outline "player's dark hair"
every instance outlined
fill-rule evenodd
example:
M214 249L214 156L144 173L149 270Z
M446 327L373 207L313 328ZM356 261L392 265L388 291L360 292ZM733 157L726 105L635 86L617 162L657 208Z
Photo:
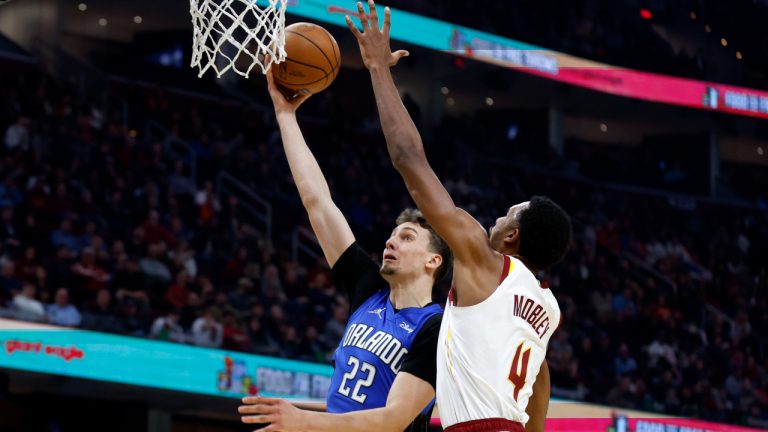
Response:
M560 206L547 197L541 196L534 196L530 201L528 207L520 212L518 217L520 238L519 255L526 259L537 270L548 270L562 259L566 252L571 240L572 231L570 217Z
M430 251L442 256L442 263L435 271L434 276L435 284L441 281L451 269L453 265L453 255L445 240L438 235L427 221L420 210L411 208L407 208L400 213L396 220L396 224L399 225L408 222L416 224L425 229L430 233L429 245Z

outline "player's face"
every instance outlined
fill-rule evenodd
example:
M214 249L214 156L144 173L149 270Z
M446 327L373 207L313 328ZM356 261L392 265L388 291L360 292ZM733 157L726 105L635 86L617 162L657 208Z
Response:
M429 231L414 223L406 222L396 227L392 232L390 237L385 244L385 248L382 257L382 265L380 272L383 276L396 275L401 276L418 275L419 272L425 272L425 263L435 254L429 251L429 243L430 235Z
M491 245L495 250L498 250L503 242L504 238L508 235L510 231L519 227L519 216L520 212L527 208L529 204L527 201L510 207L506 215L498 218L493 226L489 230L489 237Z

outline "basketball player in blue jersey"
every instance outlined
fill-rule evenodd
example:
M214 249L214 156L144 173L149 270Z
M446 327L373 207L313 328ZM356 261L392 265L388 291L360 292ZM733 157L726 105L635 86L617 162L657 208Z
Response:
M299 95L287 100L275 86L272 75L268 74L269 91L273 101L289 166L312 226L338 285L349 295L351 310L350 318L334 357L334 371L327 397L327 413L301 409L281 399L249 397L239 409L245 424L270 424L261 430L270 431L312 430L321 431L426 431L431 415L435 393L437 339L442 315L440 306L432 303L432 287L451 269L452 255L446 244L425 221L418 210L406 210L400 215L383 252L383 265L379 268L357 243L348 223L333 201L326 181L299 128L295 111L308 97Z

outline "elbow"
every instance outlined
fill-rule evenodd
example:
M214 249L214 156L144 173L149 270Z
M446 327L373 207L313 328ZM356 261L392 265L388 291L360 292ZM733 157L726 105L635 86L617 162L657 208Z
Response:
M318 207L321 201L320 197L314 193L300 193L301 200L303 205L308 211Z
M426 158L424 157L423 152L419 152L412 150L404 150L392 155L392 163L396 170L402 173L405 172L417 169L426 162Z
M407 429L409 425L413 422L416 416L410 417L408 414L408 410L403 409L396 411L390 411L386 416L385 421L380 424L377 430L387 432L401 432Z
M391 158L393 165L397 168L403 167L406 168L411 165L418 163L422 163L426 161L426 157L421 139L416 131L411 132L407 131L399 131L394 134L387 136L387 140Z
M329 194L324 194L317 184L303 183L305 184L297 184L299 191L300 198L304 207L308 210L315 208L322 205L323 201L329 198Z

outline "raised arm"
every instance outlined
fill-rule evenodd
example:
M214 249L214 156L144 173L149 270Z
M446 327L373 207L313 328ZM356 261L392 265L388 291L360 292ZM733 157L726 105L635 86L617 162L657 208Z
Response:
M273 102L285 152L293 179L299 192L303 204L308 213L313 230L317 237L328 263L332 268L344 251L354 242L355 238L347 221L332 199L327 182L313 154L307 145L297 121L296 110L309 96L305 95L298 95L288 100L276 86L270 71L267 75L269 93Z
M362 3L358 3L358 10L363 32L359 31L350 18L346 17L348 26L358 41L364 62L370 73L382 127L393 164L404 180L411 196L428 221L440 236L444 238L452 250L456 260L454 275L460 295L473 298L472 304L483 300L497 284L488 282L498 278L502 264L501 257L491 248L486 231L471 215L457 207L427 161L420 135L402 102L390 72L390 67L395 65L407 52L402 50L392 53L389 44L389 34L391 18L389 8L385 8L383 28L379 30L379 19L373 0L368 0L370 15L365 13Z
M339 414L312 412L299 409L286 400L273 398L247 397L243 399L244 405L239 408L239 412L243 415L242 422L248 424L270 424L258 431L305 432L309 431L316 432L401 432L425 409L435 395L433 387L427 382L406 372L401 372L397 375L389 392L385 407Z

